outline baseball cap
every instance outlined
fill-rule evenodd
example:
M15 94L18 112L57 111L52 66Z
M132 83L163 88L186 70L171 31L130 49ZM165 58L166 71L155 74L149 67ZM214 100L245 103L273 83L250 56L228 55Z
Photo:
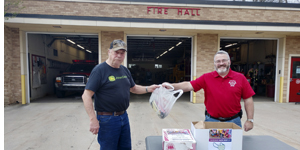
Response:
M126 51L127 51L127 46L125 42L121 40L114 40L110 45L110 49L114 50L115 51L122 49Z

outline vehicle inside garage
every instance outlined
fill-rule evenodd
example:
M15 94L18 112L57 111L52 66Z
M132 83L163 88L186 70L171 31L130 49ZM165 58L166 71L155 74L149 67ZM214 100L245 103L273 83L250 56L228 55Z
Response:
M30 33L27 35L28 39L28 52L29 86L30 99L33 100L41 98L50 95L55 95L60 98L64 97L67 94L76 92L80 91L82 92L87 81L89 74L91 70L98 62L98 35L85 35L63 34L38 34Z

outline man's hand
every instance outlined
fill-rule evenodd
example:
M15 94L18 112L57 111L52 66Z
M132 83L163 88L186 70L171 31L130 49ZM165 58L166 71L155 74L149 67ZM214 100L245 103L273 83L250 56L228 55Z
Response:
M162 87L163 87L167 89L171 89L173 88L168 85L172 85L171 84L167 82L163 82L165 83L162 83Z
M253 122L247 121L246 121L244 125L244 131L246 131L246 132L251 130L253 127Z
M152 93L155 89L161 87L158 85L153 84L153 85L147 87L147 92Z
M161 87L158 85L152 84L154 85L148 86L135 85L134 87L130 88L130 92L137 94L139 94L152 93L155 89Z
M99 127L99 121L96 119L92 119L90 122L90 133L91 131L94 135L98 134L99 129L100 125Z

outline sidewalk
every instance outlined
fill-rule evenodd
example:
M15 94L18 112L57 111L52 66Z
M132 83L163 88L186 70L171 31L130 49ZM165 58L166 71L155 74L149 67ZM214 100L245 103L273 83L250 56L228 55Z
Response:
M4 143L5 150L94 150L101 148L97 142L97 136L93 135L89 132L89 119L84 109L82 101L80 97L76 98L72 97L61 99L57 99L54 97L49 97L34 101L28 105L19 105L8 106L4 108ZM164 119L160 119L151 108L148 101L150 95L132 95L130 105L128 112L131 126L132 140L132 146L133 150L145 150L145 137L150 136L161 135L162 128L190 128L191 121L197 121L204 120L204 104L193 104L185 97L180 98L175 104L169 115ZM300 136L299 132L300 120L300 106L293 103L277 103L267 100L255 99L255 124L254 129L248 132L244 132L244 135L270 135L300 150ZM242 120L243 124L246 118L245 113Z

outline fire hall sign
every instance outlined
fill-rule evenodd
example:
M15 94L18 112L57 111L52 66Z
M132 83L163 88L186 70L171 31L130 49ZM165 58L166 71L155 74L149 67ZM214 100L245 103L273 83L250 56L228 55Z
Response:
M200 8L188 8L172 7L147 7L147 14L151 13L156 14L163 14L167 15L168 13L168 9L177 9L177 15L187 15L196 16L200 16L199 12Z

